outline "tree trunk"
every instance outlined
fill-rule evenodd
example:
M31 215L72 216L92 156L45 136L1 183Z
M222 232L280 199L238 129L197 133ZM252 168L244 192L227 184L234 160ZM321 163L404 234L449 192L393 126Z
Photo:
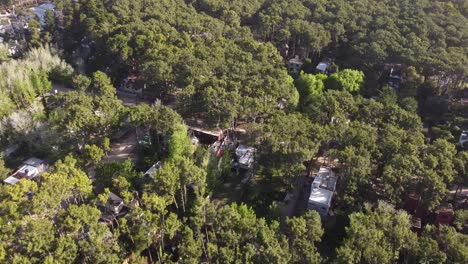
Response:
M148 251L149 259L150 259L150 263L154 263L153 262L152 256L149 249L146 251ZM159 256L158 257L159 259Z
M163 214L162 216L162 226L163 228L161 230L161 239L162 247L164 247L164 233L165 219Z
M131 241L132 241L132 244L135 245L135 243L132 235L131 234L130 230L129 229L127 224L126 227L126 231L127 231Z
M177 209L179 209L178 203L177 203L175 195L172 195L174 203Z
M184 203L187 203L187 189L185 183L183 187L184 191ZM184 207L184 212L185 210L185 205Z
M185 214L185 203L183 190L181 187L180 193L181 197L182 209Z
M160 244L158 249L157 245L156 247L156 244L152 243L153 244L157 254L158 259L158 263L162 264L161 263L160 248ZM148 251L150 251L149 248Z

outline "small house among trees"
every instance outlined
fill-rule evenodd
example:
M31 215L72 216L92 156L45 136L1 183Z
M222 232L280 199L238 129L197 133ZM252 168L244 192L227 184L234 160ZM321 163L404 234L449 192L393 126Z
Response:
M297 56L295 56L295 57L289 60L288 65L288 71L292 73L299 73L300 69L301 71L302 65L305 63Z
M468 130L464 131L463 131L460 136L459 143L462 148L467 149L468 149Z
M311 186L311 190L308 202L308 210L314 210L318 212L322 219L326 218L330 209L332 200L336 187L337 179L334 172L330 168L326 167L321 167Z
M247 170L251 168L254 162L254 160L255 148L251 147L248 147L244 145L239 145L236 149L235 153L238 161L238 164L239 168Z
M4 180L4 183L9 184L15 184L21 180L22 179L32 179L38 176L43 173L46 169L47 165L45 161L37 158L30 158L23 163L23 165L10 176Z
M122 198L111 192L108 193L108 198L105 204L104 204L100 201L97 202L97 205L101 212L100 221L107 222L105 223L110 223L115 219L120 216L121 216L125 215L128 211L129 210L125 210L126 206Z

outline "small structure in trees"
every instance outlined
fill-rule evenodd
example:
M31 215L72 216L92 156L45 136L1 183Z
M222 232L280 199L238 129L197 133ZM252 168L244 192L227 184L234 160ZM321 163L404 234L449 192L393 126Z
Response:
M236 151L235 151L239 167L239 168L247 170L251 168L254 162L254 155L256 151L256 149L252 147L250 147L243 145L239 145L236 149Z
M124 215L128 212L127 207L124 202L122 198L111 192L109 192L107 201L104 205L102 202L98 201L97 204L98 207L101 212L100 221L108 223L112 223L117 217L120 217Z
M138 83L139 77L134 73L132 73L123 80L119 88L119 91L126 93L130 93L129 94L141 96L141 95L143 91L142 87L138 86L137 81Z
M395 89L398 89L403 80L402 74L403 68L401 64L390 65L390 70L388 82L388 85Z
M451 204L445 204L447 205L442 205L438 207L439 208L435 211L436 217L435 222L436 226L445 225L451 225L453 222L455 218L455 213Z
M336 65L333 64L334 60L334 59L326 57L318 64L315 70L316 73L321 74L331 74L336 72L337 70L337 69Z
M299 73L304 63L304 61L298 58L300 57L296 55L295 57L289 60L288 65L288 71L291 73Z
M463 130L461 134L459 139L459 143L462 148L467 149L468 149L468 130Z
M318 212L322 219L325 219L330 209L332 200L336 187L337 179L333 171L328 167L321 167L311 186L311 190L307 206L308 210L314 210Z
M189 126L188 129L189 132L191 137L196 137L198 140L197 144L198 143L207 144L209 145L213 143L222 139L223 135L223 131L220 129L214 129L202 128L193 126Z
M55 9L55 5L50 3L46 3L48 4L43 4L36 7L31 8L36 15L41 25L44 26L45 24L45 20L46 12L47 10L51 10L53 13Z
M154 176L155 171L160 169L162 168L162 164L159 160L158 162L154 164L145 172L144 176L147 177L153 178Z
M18 182L22 179L32 179L42 174L47 168L47 163L43 160L36 158L32 157L34 158L30 158L24 162L23 161L23 165L10 176L6 179L5 178L4 183L9 184L15 184Z

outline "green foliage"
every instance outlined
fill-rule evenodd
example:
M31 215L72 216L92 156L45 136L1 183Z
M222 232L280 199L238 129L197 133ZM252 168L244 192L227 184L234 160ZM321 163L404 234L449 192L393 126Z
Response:
M86 91L91 84L91 78L90 80L87 76L81 75L76 75L74 76L73 77L73 85L76 90L82 91Z
M28 42L30 47L35 48L39 47L41 45L41 41L40 30L41 26L39 22L35 19L33 18L28 20Z
M47 9L45 13L44 19L45 21L45 25L47 29L50 33L54 33L54 32L56 29L56 25L55 16L53 11L49 9Z
M5 168L4 158L3 160L3 155L0 155L0 179L2 180L6 179L10 170L6 167Z
M436 68L451 75L456 79L466 77L466 56L463 52L464 48L461 35L468 30L465 16L460 5L441 1L379 1L375 0L345 1L311 1L293 0L291 1L266 1L257 14L255 24L247 20L242 21L252 27L256 36L266 41L273 41L277 47L283 48L285 43L289 44L289 55L304 54L306 58L311 51L318 53L326 46L328 51L340 58L345 58L343 63L355 68L366 69L366 76L377 80L380 76L379 69L386 63L400 63L417 67L420 72L427 74ZM463 87L463 82L454 81L451 85L455 87ZM458 9L453 6L458 5Z
M291 259L290 251L288 253L288 242L285 236L280 232L278 223L274 222L268 225L263 218L257 219L252 209L244 205L239 205L233 204L216 211L211 209L207 212L209 221L213 223L213 232L210 236L211 250L210 255L213 261L240 261L246 259L246 262L273 263L288 263Z
M99 147L95 145L85 145L84 148L84 160L87 162L86 165L97 165L101 160L104 155L104 151Z
M88 62L88 66L92 71L110 66L110 70L116 78L121 78L120 70L132 68L141 73L145 94L159 97L164 100L170 95L176 95L178 108L184 116L192 116L196 114L204 114L210 126L230 127L233 121L241 117L257 119L260 115L271 113L276 109L278 100L284 98L293 109L297 104L298 97L295 91L292 78L288 75L278 52L272 44L261 44L254 40L249 30L238 26L239 15L223 8L220 13L230 26L205 14L199 13L182 1L171 1L144 3L145 9L140 8L144 4L139 1L131 5L125 1L121 1L112 8L101 1L93 1L94 5L77 5L65 8L64 13L79 18L71 21L61 33L67 38L80 40L85 37L92 45L92 51L99 50L104 51L94 54ZM249 3L233 9L249 13L258 8L248 7ZM71 55L74 45L66 45L66 51ZM130 16L127 10L133 10ZM174 12L169 17L167 12ZM152 19L147 20L148 13Z
M347 69L343 70L333 74L328 77L325 81L325 87L328 89L347 91L351 93L358 93L360 90L364 81L364 74L362 71Z
M466 184L468 167L466 152L458 152L452 143L449 101L441 96L446 92L440 84L448 80L448 90L466 85L466 54L463 41L467 28L462 1L347 1L261 0L243 1L198 0L130 1L89 0L76 3L70 0L60 0L55 4L63 19L55 19L53 12L46 12L46 25L40 32L37 20L32 19L25 36L32 50L20 59L10 59L0 46L0 133L3 143L24 142L21 154L54 152L50 159L61 158L52 168L34 181L23 179L16 184L0 186L0 263L141 263L145 262L216 263L319 263L325 261L353 263L392 263L397 262L434 263L467 263L466 236L449 227L427 227L419 239L410 230L409 216L382 202L372 208L367 202L382 199L400 209L407 194L414 191L422 195L422 212L427 213L444 201L450 184ZM336 212L351 212L347 235L337 250L337 258L322 260L315 244L325 252L337 246L335 241L321 241L324 234L318 214L310 212L278 222L284 189L293 185L305 169L301 162L312 159L322 149L339 170L341 188L337 196ZM247 191L259 204L257 212L247 206L234 204L220 206L217 200L210 201L221 181L231 175L231 151L225 151L221 160L210 157L209 150L198 147L194 155L182 116L202 119L208 126L227 128L240 123L254 123L261 131L247 131L257 149L255 176L265 180L251 183ZM127 118L137 131L149 136L151 162L163 161L151 178L136 173L131 160L120 163L101 163L102 156L110 149L109 135ZM327 76L302 73L294 81L285 70L285 59L298 55L309 59L305 70L312 68L310 61L326 54L348 69ZM143 97L162 99L152 106L142 103L127 109L117 97L115 87L129 72L136 75L136 85L143 88ZM49 96L52 83L69 81L72 70L50 49L40 44L55 40L69 62L79 58L84 64L79 71L93 74L73 76L73 91ZM125 215L106 225L100 222L102 212L95 205L96 201L107 202L110 192L122 197L126 205ZM377 85L386 82L387 73L382 69L387 63L407 65L403 70L403 81L398 89ZM431 143L425 144L418 109L425 121L447 123L431 130ZM455 223L458 229L463 230L465 211L458 211ZM90 180L80 166L95 170L94 182ZM80 162L65 153L81 150ZM4 178L8 172L0 158L0 178ZM269 207L269 220L256 217ZM105 191L95 198L92 189ZM376 100L360 97L364 92ZM170 103L178 112L159 102ZM285 108L278 107L279 101L287 103ZM167 249L177 246L177 254Z
M457 229L461 231L468 231L468 210L464 209L460 210L457 210L455 213L455 219L454 224Z
M438 228L429 225L425 229L423 235L429 239L437 241L438 245L442 252L435 251L434 253L440 255L438 258L443 260L444 254L446 257L446 263L465 263L468 259L468 235L456 232L455 228L448 226L442 226Z
M61 94L57 98L61 105L51 112L50 120L56 129L67 134L68 140L83 145L87 143L92 135L99 139L109 135L113 128L117 127L121 120L123 109L122 102L116 96L116 92L107 75L102 72L95 72L91 80L81 77L76 77L74 81L78 88L78 91L74 91Z
M99 163L96 168L96 179L95 184L97 188L101 190L107 188L119 195L124 196L123 192L127 192L132 191L128 184L134 184L136 179L137 173L134 168L131 160L127 160L119 163L114 162L108 163ZM122 188L123 186L127 186L127 188Z
M194 239L192 230L188 227L185 227L182 233L182 239L179 250L180 259L180 263L197 263L199 258L202 254L201 241L198 239Z
M402 211L397 211L391 206L381 201L376 208L366 207L364 212L357 212L350 215L350 225L346 229L347 236L343 242L342 246L337 249L337 262L342 263L358 263L362 262L373 263L394 263L399 257L401 253L414 247L416 240L416 235L410 230L411 224L409 215Z
M193 150L191 141L188 136L187 127L181 124L175 124L173 130L173 132L168 142L169 148L169 159L176 160L183 157L187 157L191 155Z
M320 242L323 232L321 228L321 220L319 215L314 211L307 211L304 216L291 218L286 219L286 224L289 234L292 238L292 259L293 263L320 263L321 259L320 255L315 247L314 242Z
M6 95L7 99L0 99L5 101L7 107L12 101L17 107L26 108L32 104L36 96L42 95L50 89L50 83L48 79L54 77L50 74L53 72L59 72L65 74L71 74L71 68L61 59L56 54L54 50L47 46L32 49L26 54L25 58L18 60L13 60L0 64L0 95ZM0 109L1 111L4 105L2 102Z
M110 143L110 139L107 137L106 136L103 140L102 147L106 154L107 156L107 151L108 153L111 149Z
M324 89L324 85L323 80L326 79L326 76L321 74L317 75L307 74L301 71L299 77L295 80L295 84L300 96L299 107L303 108L313 102L314 98L322 95Z
M6 62L10 61L9 52L9 47L6 45L2 43L1 45L0 43L0 64L4 62Z
M419 263L446 263L447 258L445 252L441 251L437 242L429 237L423 237L420 238L416 247L412 249L412 255L410 260Z
M15 106L14 103L9 97L5 91L1 91L0 89L0 117L3 117L11 114L12 113Z
M62 205L62 201L71 198L70 201L80 201L82 202L86 200L91 196L92 190L91 180L87 176L77 165L77 161L71 156L67 156L63 161L58 161L55 165L51 173L46 173L41 177L43 178L40 185L40 191L35 195L36 199L34 199L32 203L35 209L37 214L45 215L49 215Z
M311 123L309 119L298 113L288 114L279 113L274 116L264 125L262 142L259 146L259 161L273 176L284 176L293 177L298 176L299 170L292 170L296 164L300 164L302 161L310 159L317 152L322 136L322 130L320 126Z
M457 173L456 183L468 184L468 152L466 151L460 151L462 152L458 152L453 161L454 167Z

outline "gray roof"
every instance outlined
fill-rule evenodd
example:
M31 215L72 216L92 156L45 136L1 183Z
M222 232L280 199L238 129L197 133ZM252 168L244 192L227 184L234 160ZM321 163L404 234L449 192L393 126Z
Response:
M465 146L468 141L468 131L463 131L460 136L459 143L462 147L466 147Z
M35 7L32 8L33 11L37 16L41 25L45 25L45 18L46 10L50 10L54 11L55 7L55 5L53 4L47 3L49 4L43 4L39 6Z
M44 172L45 168L43 165L45 165L45 161L37 158L32 157L22 163L24 164L12 175L3 181L8 184L16 184L21 178L31 179L39 175L43 172Z
M239 158L248 152L255 152L255 148L246 146L244 145L239 145L236 149L235 154L236 152L236 156L240 157Z
M108 203L112 205L117 205L123 202L123 199L118 196L115 194L111 192L110 191L109 196Z
M318 64L316 68L318 70L322 72L324 72L328 69L329 65L329 63L323 62L322 62Z
M145 176L154 177L154 173L155 171L160 169L162 166L161 162L158 162L154 164L145 172L144 176L145 174Z
M337 179L334 173L331 168L325 167L321 167L311 186L311 192L309 198L309 202L330 206L333 195L336 188Z
M319 188L328 190L334 192L336 188L337 178L336 178L334 173L330 168L326 167L321 167L318 174L317 175L314 180L312 185Z
M332 197L334 193L328 190L319 188L312 186L311 192L309 198L309 202L313 202L311 203L326 205L328 208L331 204Z
M34 157L32 157L23 162L23 164L28 165L35 167L41 166L40 165L45 163L45 161Z
M293 58L289 60L289 64L293 64L302 65L303 63L304 62L297 57L296 57L294 58Z

